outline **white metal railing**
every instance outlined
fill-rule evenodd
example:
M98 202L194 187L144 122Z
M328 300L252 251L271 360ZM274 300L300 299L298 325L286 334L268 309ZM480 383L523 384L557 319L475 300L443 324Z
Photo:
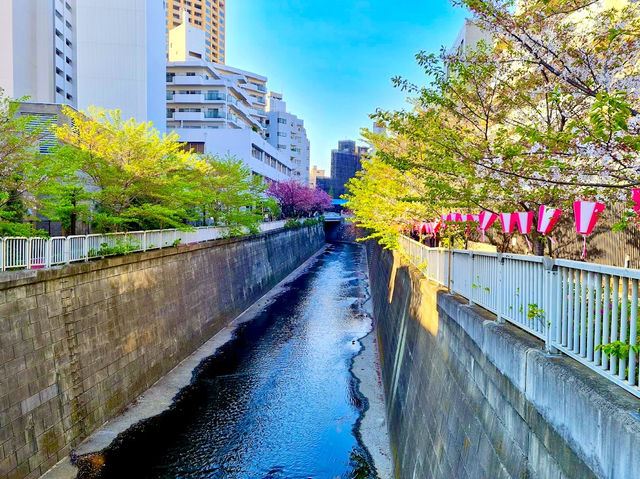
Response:
M40 269L125 252L130 253L163 248L177 244L192 244L222 238L227 234L228 229L224 227L201 227L188 231L170 229L103 234L97 234L47 238L6 237L0 238L0 271L20 269ZM284 227L286 220L261 223L260 230L264 232Z
M543 340L548 350L554 352L560 351L587 366L640 398L640 373L638 349L639 317L638 302L640 271L575 261L531 256L430 248L402 235L399 241L400 248L413 264L431 280L466 298L470 305L476 304L496 314L498 322L508 321ZM622 353L618 355L607 353L600 346L613 343Z

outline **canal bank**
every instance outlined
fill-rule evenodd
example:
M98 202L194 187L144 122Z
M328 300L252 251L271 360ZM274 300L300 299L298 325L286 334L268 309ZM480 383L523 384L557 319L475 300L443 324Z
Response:
M426 278L422 272L404 260L397 251L384 250L374 242L368 242L371 287L381 353L389 432L397 475L403 478L505 478L636 478L640 469L640 451L636 446L640 440L640 400L585 366L566 356L546 353L543 341L512 324L497 322L495 316L477 305L470 306L463 297L451 294Z
M384 440L372 446L373 454L368 454L369 444L362 444L366 437L385 436L386 426L379 413L383 408L379 402L381 397L372 357L367 354L374 349L366 348L356 357L361 348L358 341L371 331L371 318L360 308L366 297L366 274L364 254L356 261L351 260L362 247L338 245L315 257L294 273L145 394L122 416L108 424L75 452L80 455L104 449L101 454L87 456L79 462L90 468L105 461L114 466L101 477L112 477L122 471L115 463L125 464L132 457L146 464L135 472L136 477L174 477L195 466L203 477L295 477L302 473L317 473L316 477L349 477L350 472L372 466L371 457L378 456ZM177 432L175 419L161 419L170 436L182 436L187 444L156 444L154 454L139 445L149 443L149 433L155 436L159 429L152 425L141 426L146 418L173 406L174 418L189 415L184 409L197 410L207 419L200 421L191 414L191 432ZM68 463L59 465L47 478L74 477L75 471ZM369 388L378 401L368 401L358 390L360 386ZM184 464L185 450L190 457L197 457L200 465ZM206 385L188 392L181 388L194 382ZM182 407L171 402L177 390L181 390ZM368 431L360 437L360 417L366 411L362 428ZM209 410L201 404L202 397L215 405ZM350 371L367 370L356 380ZM137 423L134 427L113 442L115 436ZM169 472L176 466L181 473ZM260 345L264 338L271 342ZM365 426L370 418L373 426Z

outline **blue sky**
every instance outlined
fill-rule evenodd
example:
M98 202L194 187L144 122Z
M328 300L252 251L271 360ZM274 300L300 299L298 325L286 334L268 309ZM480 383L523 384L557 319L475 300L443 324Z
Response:
M391 109L405 108L406 95L392 86L391 77L399 75L424 84L425 78L413 56L421 50L438 51L440 46L452 44L464 20L465 12L459 8L453 8L448 0L231 0L227 2L226 22L226 64L268 76L269 89L282 92L289 111L304 119L311 144L311 163L329 169L330 151L342 139L358 139L360 128L372 126L368 115L378 108Z

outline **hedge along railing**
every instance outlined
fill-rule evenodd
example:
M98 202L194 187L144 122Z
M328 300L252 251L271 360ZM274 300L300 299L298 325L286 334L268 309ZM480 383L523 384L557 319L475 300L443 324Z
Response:
M200 227L189 231L171 229L140 231L121 233L82 235L63 237L42 238L8 237L0 238L0 271L19 269L38 269L77 262L120 253L128 253L159 249L178 244L192 244L222 238L229 232L227 227ZM286 222L282 220L260 224L260 230L264 232L284 227Z
M560 351L590 368L640 398L640 372L638 357L639 344L638 339L638 300L640 271L581 262L542 257L430 248L404 236L399 241L401 249L414 265L422 271L427 278L466 298L470 305L476 304L496 314L498 322L508 321L543 340L547 350L554 353Z

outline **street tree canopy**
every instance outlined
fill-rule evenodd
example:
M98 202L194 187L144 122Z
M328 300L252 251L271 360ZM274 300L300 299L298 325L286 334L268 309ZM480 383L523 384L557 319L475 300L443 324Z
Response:
M346 197L359 222L392 244L400 229L410 220L432 218L447 211L537 211L541 204L566 208L574 199L629 200L629 188L640 184L640 97L640 8L635 4L604 10L601 2L573 0L521 0L516 9L513 1L495 0L455 0L473 13L472 21L486 33L486 40L457 52L419 53L417 59L429 79L425 87L394 77L395 85L413 95L410 109L401 111L377 111L371 118L387 127L387 136L365 131L363 136L377 149L362 173L350 183ZM375 207L380 194L388 196L385 207Z

